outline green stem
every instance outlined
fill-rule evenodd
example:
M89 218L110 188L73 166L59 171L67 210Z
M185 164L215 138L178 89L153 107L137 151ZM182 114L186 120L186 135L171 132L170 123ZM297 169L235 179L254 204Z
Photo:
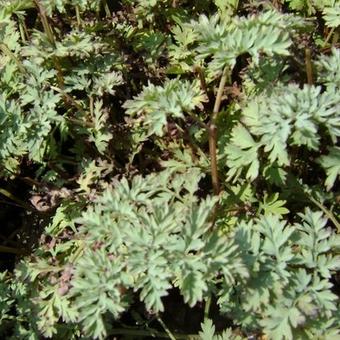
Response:
M43 27L46 34L51 44L53 44L54 47L55 45L55 40L53 32L49 24L46 13L45 9L39 0L34 0L34 2L38 10Z
M46 34L48 39L55 49L56 43L54 35L51 27L48 21L45 8L43 6L40 2L39 0L34 0L34 2L38 10L44 30ZM59 86L62 90L64 87L64 79L62 71L62 68L58 58L54 56L52 58L55 68L57 72L57 78Z
M312 202L321 209L324 213L333 223L337 229L337 233L340 233L340 224L335 217L334 214L321 203L317 200L311 196L309 196L310 201Z
M0 200L0 204L4 204L8 205L22 208L22 206L16 203L11 202L4 200Z
M195 115L191 113L189 113L190 118L194 120L200 127L205 129L205 130L209 132L209 126L202 121Z
M146 330L135 329L121 328L117 328L110 331L110 335L121 335L134 336L140 338L144 337L163 338L169 338L169 335L166 333L157 331L152 329ZM177 340L192 340L197 339L197 335L190 335L174 333L173 334Z
M212 181L213 191L215 195L219 195L220 191L219 179L218 177L217 156L217 128L215 124L211 124L209 128L209 148L211 167L211 171Z
M334 28L333 26L327 35L326 39L323 45L325 47L329 41L335 30L335 26Z
M209 295L206 300L205 304L204 313L204 321L208 319L209 319L209 314L211 303L211 296Z
M306 48L305 51L305 64L306 68L307 80L308 85L313 85L313 74L312 69L311 54L311 50L308 48Z
M78 246L74 252L75 253L72 253L69 259L70 263L74 263L83 253L85 248L85 242L82 240L78 240L79 245Z
M15 202L23 208L28 210L31 211L35 211L33 207L30 206L30 205L23 201L18 198L8 191L2 188L0 188L0 194L1 194L6 197Z
M91 94L89 98L89 103L90 111L91 119L94 115L94 99L92 95Z
M26 73L26 70L22 64L19 60L14 54L8 47L6 44L2 43L0 43L0 48L4 54L11 58L16 64L21 72L24 73Z
M5 246L1 246L0 244L0 253L10 253L18 255L23 255L27 253L24 250L11 247Z
M158 321L161 325L170 339L172 340L176 340L175 336L172 333L169 329L165 324L162 319L158 316L157 315L157 319Z
M18 24L21 38L23 43L26 43L29 39L29 35L27 27L25 22L25 18L23 16L19 15L17 15ZM34 8L33 6L32 8Z
M339 32L337 31L336 30L333 36L332 42L332 46L335 46L337 44L339 37Z
M76 101L76 100L62 89L59 88L54 86L50 86L50 88L59 93L62 94L63 98L65 102L68 106L72 106L75 108L85 116L88 114L83 110L83 109ZM84 125L84 124L89 127L94 127L94 125L90 123L87 123L83 122L82 125Z
M25 35L25 31L23 25L23 21L20 19L18 19L18 23L21 39L24 44L27 42Z
M111 17L111 13L108 5L106 0L103 0L103 2L105 13L107 17Z
M237 12L239 5L239 0L237 0L234 7L234 13L238 13Z
M77 4L75 7L76 16L77 24L78 29L80 29L82 24L80 14L79 6Z
M7 245L11 246L11 245L16 248L18 245L18 243L10 239L11 235L7 237L4 237L6 236L0 234L0 239L2 239L2 246L9 246ZM7 202L2 202L0 201L2 203L7 204Z
M200 84L200 86L202 90L205 94L209 100L210 103L211 101L212 103L213 99L209 94L209 90L208 92L206 81L202 67L201 67L198 65L197 64L194 68L194 72L199 76Z

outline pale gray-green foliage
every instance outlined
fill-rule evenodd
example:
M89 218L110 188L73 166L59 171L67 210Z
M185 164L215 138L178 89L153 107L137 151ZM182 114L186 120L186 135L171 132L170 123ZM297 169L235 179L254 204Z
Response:
M10 287L8 283L8 279L6 279L7 272L5 271L0 273L0 289L1 293L0 298L0 323L4 322L7 318L9 318L10 313L9 313L11 306L13 303Z
M334 87L338 89L340 88L340 49L333 48L331 55L325 55L321 56L317 62L316 61L318 81L324 84L328 87Z
M146 132L146 136L150 136L155 133L158 136L163 136L164 132L164 128L167 123L167 118L184 118L185 114L193 113L196 108L203 108L202 104L207 100L198 82L193 82L177 80L169 80L162 86L157 86L150 84L136 97L132 100L129 100L124 103L124 108L126 109L126 113L134 118L134 124L135 128L141 125Z
M223 310L234 317L244 328L256 329L260 324L273 339L311 338L317 333L320 322L328 323L321 335L337 334L337 296L330 291L332 286L328 279L333 272L339 269L340 257L331 255L340 245L339 237L326 228L326 222L321 213L308 210L300 216L302 221L292 226L275 215L262 216L255 222L241 223L228 238L214 233L207 238L203 236L210 223L205 222L209 201L197 202L193 195L194 181L188 182L192 175L175 177L170 185L160 185L165 179L169 183L168 173L157 177L152 176L143 181L137 177L130 186L124 180L115 186L115 191L108 190L83 216L80 221L84 226L87 248L97 250L87 250L77 263L71 296L76 297L75 304L84 323L86 331L100 337L105 331L103 320L97 316L109 312L115 317L127 305L119 288L123 286L139 292L148 309L155 311L163 310L161 299L172 285L178 286L186 301L191 305L202 300L209 285L217 279L222 285L219 302ZM168 191L169 186L176 194L183 185L187 192L180 200ZM95 247L100 233L102 242ZM304 325L302 333L300 327Z
M336 180L340 174L340 148L338 147L333 147L329 149L329 153L326 155L320 157L319 160L320 163L325 170L327 175L327 177L325 181L325 184L328 190L332 188Z
M324 8L323 11L323 17L325 21L327 26L335 28L339 26L340 26L340 4L338 3L337 3L333 5L334 6Z
M314 14L318 11L323 11L324 9L328 9L332 8L337 5L337 0L283 0L282 2L290 3L288 4L291 9L305 12L309 15Z
M269 10L260 14L247 17L231 17L221 18L219 14L209 17L202 15L195 21L177 26L174 29L176 44L170 47L170 56L172 57L174 66L180 67L184 71L190 69L194 62L199 63L209 57L213 59L207 65L207 74L210 79L219 75L224 67L233 68L236 62L236 58L242 54L249 53L256 62L262 52L270 57L275 54L282 55L288 55L288 49L291 44L291 39L290 35L299 24L294 17L281 14L273 10Z
M155 22L155 11L161 11L167 13L171 9L173 1L171 0L123 0L123 3L130 5L134 5L133 10L138 20L138 27L147 27L151 23Z
M101 243L99 249L87 251L77 265L71 293L75 296L77 307L87 330L100 337L104 331L102 319L97 317L110 311L115 317L123 310L126 304L120 291L120 286L139 292L140 298L149 310L156 312L163 311L164 307L161 299L172 286L178 286L186 303L192 306L203 299L211 282L219 271L225 283L233 283L235 274L242 277L248 274L237 256L237 250L233 243L214 233L204 236L211 225L207 220L210 211L215 201L210 198L198 202L194 194L197 188L197 181L200 177L198 171L190 171L185 174L171 176L171 173L167 172L145 178L135 177L130 185L124 179L113 188L109 188L83 215L79 222L83 224L86 237L86 248L91 249L96 243L100 234ZM105 268L106 277L100 268Z
M170 170L145 177L135 176L130 184L125 178L107 188L85 211L75 222L81 224L79 240L72 240L57 244L36 261L24 262L18 268L16 274L18 279L43 284L42 290L34 300L38 320L26 319L34 333L38 331L49 337L60 332L59 318L62 318L70 326L75 322L81 322L83 334L97 339L105 336L109 320L117 318L128 307L130 292L137 292L150 312L159 312L164 310L162 299L171 287L178 287L186 303L192 306L205 298L215 281L220 280L229 286L235 284L237 279L248 278L248 272L232 239L215 232L207 233L211 226L208 218L216 200L209 197L200 201L195 194L202 173L195 168L184 173L176 173ZM52 224L48 229L51 235L56 235L72 224L67 209L77 209L76 203L73 208L65 206L60 208ZM48 257L71 251L69 255L57 267L48 263ZM68 289L64 290L62 278L68 270L72 275ZM41 273L49 274L46 279L38 280ZM8 294L4 291L1 296L4 300ZM72 255L72 248L78 255ZM25 296L30 297L29 290Z
M75 103L84 111L78 111L76 115L79 124L78 133L84 137L88 136L89 141L94 143L100 153L104 153L112 136L107 121L109 114L108 109L102 105L102 97L107 94L114 94L114 88L124 83L119 68L119 57L114 53L107 55L110 46L93 35L73 30L53 46L42 32L34 31L31 38L30 44L23 44L20 40L18 25L10 16L11 12L4 7L0 7L2 18L0 24L1 53L0 60L1 85L3 90L0 100L0 151L1 175L11 176L17 172L22 157L27 155L30 160L45 165L46 158L53 159L57 150L53 135L54 131L59 130L62 136L66 136L68 129L68 112L61 115L57 108L64 105L63 91L68 93L72 96L74 90L85 90L88 95L87 100L79 101L75 98ZM51 68L51 60L73 57L79 63L72 72L65 77L65 86L62 90L58 81L58 72ZM20 3L12 2L13 11L22 7ZM91 96L94 103L92 109L87 110ZM20 100L15 99L20 95Z
M23 13L24 10L35 7L34 6L33 1L27 0L1 0L0 3L0 16L1 20L2 20L9 17L10 15L14 13L18 14Z
M240 336L236 335L231 331L233 330L229 328L223 331L222 334L216 334L215 331L215 327L211 319L206 319L201 325L202 330L199 334L199 338L197 339L204 340L240 340L244 339Z
M288 149L292 145L303 146L310 150L318 150L320 146L320 130L324 129L335 146L340 134L340 119L338 113L340 102L337 81L338 76L336 71L339 67L338 51L334 50L332 56L321 59L319 63L320 73L320 80L327 86L324 92L320 86L311 86L305 85L302 89L292 83L287 86L279 85L271 90L270 96L265 92L261 93L246 103L242 111L241 121L233 128L230 142L225 148L226 163L229 168L228 179L238 178L243 172L248 179L253 180L258 177L261 171L260 166L260 153L264 153L268 164L281 167L290 165L291 160ZM339 173L337 148L331 148L328 156L323 156L318 160L325 169L327 174L326 182L327 190L332 187Z
M250 275L248 279L240 281L234 286L224 286L219 301L223 310L238 321L246 328L260 324L271 339L310 339L318 335L326 337L340 335L337 326L339 321L337 313L337 297L331 290L332 284L328 281L329 273L339 269L340 263L340 256L332 256L331 252L338 248L340 240L338 236L326 228L326 221L322 216L322 212L313 212L307 208L304 214L300 214L302 221L292 226L275 215L262 216L254 222L242 223L234 230L236 243L242 251L241 257L245 262ZM329 325L322 329L317 329L320 324Z
M208 67L214 75L226 66L232 69L235 64L237 57L245 53L249 53L256 61L259 56L259 52L264 53L270 56L274 54L287 55L289 47L291 43L289 35L285 29L293 25L291 18L278 13L274 11L268 11L257 16L253 16L246 18L236 18L230 22L219 22L218 17L209 18L201 16L198 22L193 25L195 31L198 37L197 60L203 59L209 57L213 58Z
M15 339L38 339L42 336L68 339L83 338L103 338L110 333L110 327L130 305L132 297L141 300L150 314L164 311L163 297L174 287L178 288L185 302L191 307L216 293L220 308L245 334L264 333L271 339L339 339L338 302L330 280L339 267L339 239L321 212L306 209L304 213L294 214L291 206L271 184L282 186L288 181L292 160L291 147L318 156L311 156L314 166L320 164L324 171L325 186L330 195L340 173L339 128L340 51L334 48L330 55L321 57L317 63L317 84L301 86L276 80L287 67L287 57L296 32L305 22L299 17L281 14L271 9L246 17L231 17L238 3L232 0L199 2L208 6L214 3L219 13L191 18L182 9L174 10L171 1L125 0L125 4L131 5L138 24L112 23L114 32L124 36L135 52L145 53L145 63L153 63L161 53L168 52L172 64L167 71L179 74L192 71L195 64L201 65L211 86L226 66L231 72L239 56L249 53L251 57L246 87L239 100L226 114L232 117L226 126L219 122L219 162L227 167L225 190L221 195L222 208L212 231L211 218L216 199L209 197L199 198L197 192L203 171L209 172L209 159L198 146L195 157L178 140L170 142L163 140L168 122L187 123L191 119L205 119L208 113L202 110L207 99L198 80L178 78L144 86L142 91L123 105L138 149L150 136L161 149L173 154L161 162L164 171L144 177L138 176L108 183L103 178L110 177L115 165L107 151L108 144L114 137L109 125L110 108L104 102L128 77L123 79L125 55L99 34L91 23L83 30L72 26L67 34L57 33L58 39L53 45L41 31L33 30L28 43L21 41L17 22L13 18L34 5L29 1L0 1L0 31L1 43L0 68L2 92L0 98L0 174L7 176L19 170L22 158L27 157L36 164L43 164L59 153L52 134L58 130L62 138L67 138L72 130L72 138L79 139L79 145L89 141L104 158L78 155L79 166L74 197L63 200L43 233L52 240L18 264L13 274L0 273L0 331L6 333L6 325L13 325ZM65 14L76 6L82 12L99 10L99 1L43 0L48 15L55 11ZM327 1L297 1L290 1L290 6L309 3L312 9L324 10L326 22L330 27L336 27L338 18ZM156 29L153 21L162 8L177 25L172 27L174 44L165 47L171 38ZM208 318L202 325L201 339L241 339L229 329L215 335L215 327ZM65 72L63 87L58 81L55 60L67 63L71 59L74 65ZM259 190L252 182L262 176L266 179L268 192ZM230 217L227 211L235 206L252 208L244 214L238 211ZM65 109L65 92L75 101L76 107ZM45 176L56 182L59 176L52 171ZM203 134L198 124L189 128ZM226 223L231 229L228 233L222 228ZM77 97L77 90L82 92L81 99Z
M327 26L334 29L340 26L340 5L338 0L284 0L283 2L289 3L289 7L294 10L305 12L309 15L314 14L317 12L321 13L326 25Z
M213 60L207 64L207 69L209 80L220 74L224 67L228 67L231 71L235 64L237 57L245 53L250 53L256 63L261 53L271 56L275 55L288 55L288 48L292 42L286 29L294 29L297 24L296 19L288 15L284 15L272 10L256 16L231 18L222 20L218 13L209 18L203 14L197 20L186 24L175 26L174 31L174 37L176 44L170 46L170 57L174 60L173 67L186 71L190 70L194 63L199 63L210 56ZM145 137L154 134L163 136L163 128L167 122L167 118L183 118L183 113L192 113L195 108L202 108L202 103L206 100L198 82L190 83L177 80L166 81L163 87L150 84L133 100L128 100L124 105L129 115L136 117L132 122L136 125L142 125L146 133Z
M95 338L104 338L109 328L110 320L116 319L129 305L129 294L136 291L150 312L161 312L164 307L162 299L172 287L178 287L185 301L191 306L204 299L215 284L219 285L219 304L222 310L229 315L246 330L255 330L260 327L273 339L304 339L319 336L338 336L337 296L331 291L330 276L340 268L340 257L332 254L340 247L340 239L329 227L321 212L308 209L297 217L297 222L293 225L269 211L252 221L239 223L229 235L223 235L217 230L207 233L211 225L208 219L215 200L208 197L200 200L196 197L197 184L201 176L198 168L179 173L169 170L145 177L135 176L130 184L125 178L109 187L76 219L68 217L67 209L72 208L74 216L80 215L76 205L61 207L49 229L52 236L72 225L72 220L81 225L79 238L57 244L46 252L41 260L23 263L18 268L16 274L18 278L43 283L42 292L32 301L39 319L30 319L31 334L40 332L47 336L60 333L59 318L63 319L69 326L81 322L82 334ZM70 253L59 266L50 265L46 259L61 253ZM202 327L201 339L205 339L214 333L214 326L207 321ZM1 300L7 307L12 297L11 292L6 285L1 292ZM50 279L38 280L40 273L50 274L46 278L61 275L54 284ZM66 272L70 272L70 281L65 292L62 279ZM223 339L233 335L227 329L222 335L216 335L216 339ZM30 296L31 292L23 290L24 296ZM27 331L24 325L19 325L21 331Z
M44 154L48 153L47 146L52 127L61 123L63 118L59 116L56 111L56 107L60 100L60 95L51 89L46 89L46 85L48 86L49 80L55 76L55 72L39 69L34 65L27 62L24 67L29 73L24 82L18 84L17 90L21 90L21 96L20 101L10 99L10 93L3 93L1 97L1 149L0 154L6 171L14 172L18 164L16 158L28 153L30 159L42 163ZM26 114L22 111L24 106L26 109Z
M211 17L201 15L198 20L186 24L175 26L173 33L176 44L170 46L170 56L174 61L172 68L180 69L184 72L190 70L195 62L198 63L211 56L213 60L206 65L209 79L218 75L224 67L233 68L237 57L245 53L250 53L256 63L259 58L261 52L269 56L278 55L287 55L291 41L287 28L293 29L298 26L296 19L291 16L281 14L272 10L256 16L231 18L222 20L218 13ZM136 117L132 122L136 125L142 125L145 134L143 138L155 134L159 136L163 135L163 129L167 122L167 118L183 118L183 112L192 113L196 107L201 108L205 99L197 81L191 85L187 82L171 80L165 83L162 87L151 84L143 90L141 94L133 100L128 100L124 105L129 115Z
M90 10L98 11L99 9L100 4L101 0L40 0L43 5L48 15L52 15L53 11L56 10L62 13L66 12L68 7L73 6L71 7L77 6L81 11Z
M218 9L221 13L222 17L225 17L229 15L229 16L233 14L237 8L239 4L239 0L214 0L214 3Z

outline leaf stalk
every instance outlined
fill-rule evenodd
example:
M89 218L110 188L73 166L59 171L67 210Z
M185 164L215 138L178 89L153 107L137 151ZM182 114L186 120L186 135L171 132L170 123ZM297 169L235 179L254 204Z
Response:
M323 211L325 215L329 218L337 229L337 233L340 233L340 224L337 220L333 213L328 209L321 203L313 197L311 196L309 196L310 201L312 202Z
M157 316L157 319L158 321L161 325L170 339L172 340L176 340L176 338L172 333L170 330L159 316Z

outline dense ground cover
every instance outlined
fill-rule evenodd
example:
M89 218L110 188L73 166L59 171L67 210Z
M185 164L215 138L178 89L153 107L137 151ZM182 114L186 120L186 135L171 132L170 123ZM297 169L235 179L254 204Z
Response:
M0 0L0 336L5 339L169 338L178 339L339 339L339 329L339 200L340 148L338 142L340 131L340 51L339 47L340 3L334 0L245 1L227 0L120 0Z

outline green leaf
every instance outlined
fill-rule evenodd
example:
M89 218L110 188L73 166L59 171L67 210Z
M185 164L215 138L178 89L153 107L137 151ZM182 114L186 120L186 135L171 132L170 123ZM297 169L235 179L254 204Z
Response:
M276 306L276 308L270 306L268 309L268 317L261 322L265 330L265 333L269 335L271 338L280 340L283 339L292 340L294 339L292 331L292 326L290 321L294 314L299 314L296 308L291 308L291 309L283 307Z
M254 140L250 134L244 126L240 124L234 127L232 131L231 144L226 147L225 152L227 156L226 164L230 168L228 172L228 180L234 177L238 178L240 176L241 172L244 167L248 167L246 178L252 181L258 176L259 168L259 164L257 152L260 145L256 142Z
M338 147L331 147L328 155L321 156L318 160L321 165L326 171L327 177L325 181L325 183L327 190L329 190L333 187L335 182L337 178L340 174L340 148Z
M127 115L134 117L136 124L141 124L148 132L149 136L153 134L160 136L165 135L163 130L167 122L167 117L180 118L184 118L184 114L192 112L197 107L202 108L202 103L206 101L206 97L200 88L198 81L191 83L187 81L172 80L168 80L163 87L150 84L144 88L141 94L140 94L132 100L126 101L123 106L126 110Z
M340 26L340 4L338 3L331 7L325 7L323 10L323 18L325 21L327 26L336 28L336 27Z
M263 200L263 202L260 202L259 210L260 214L261 212L265 215L274 214L281 216L289 213L289 210L283 206L287 203L286 202L285 200L279 200L279 195L280 194L276 193L268 197L266 193Z

